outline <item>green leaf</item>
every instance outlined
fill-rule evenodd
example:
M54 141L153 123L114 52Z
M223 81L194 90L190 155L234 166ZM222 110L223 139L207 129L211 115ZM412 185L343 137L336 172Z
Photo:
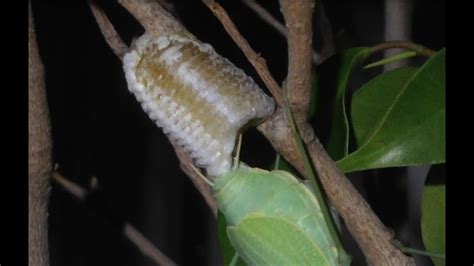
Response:
M445 254L445 185L429 185L424 188L422 203L422 207L421 228L423 241L427 251L441 254ZM445 260L440 258L431 258L436 266L445 265Z
M367 83L354 94L352 104L351 116L357 147L362 146L370 141L369 139L378 128L377 127L381 124L392 105L395 99L403 88L410 80L417 71L417 68L406 67L392 70L380 75Z
M349 172L368 169L442 163L445 159L445 48L428 60L422 67L415 71L411 68L397 69L383 74L367 83L354 95L352 105L352 118L358 149L339 161L338 165L342 171Z
M230 265L232 260L236 254L235 250L231 244L227 234L227 224L224 216L219 210L218 215L217 221L218 229L218 238L219 244L221 251L222 256L224 261L224 265ZM246 266L245 262L239 257L237 261L234 265L239 266Z
M349 124L346 112L345 99L347 85L350 75L355 67L359 66L364 59L368 56L370 49L366 47L359 47L346 50L341 55L341 65L338 73L337 82L337 88L334 105L334 110L330 134L326 147L329 154L334 160L338 160L348 154L349 130Z

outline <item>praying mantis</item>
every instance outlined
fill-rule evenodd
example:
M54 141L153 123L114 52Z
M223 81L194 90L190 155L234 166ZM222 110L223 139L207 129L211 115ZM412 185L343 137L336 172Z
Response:
M154 36L145 34L136 41L134 49L124 56L124 68L129 89L141 103L144 110L166 134L184 148L201 168L205 169L210 178L202 174L195 168L202 178L210 185L220 210L226 218L228 236L238 255L249 265L349 265L349 260L343 249L337 245L322 208L322 204L310 189L289 172L279 170L269 171L251 167L239 162L240 136L237 146L237 155L231 160L237 136L242 128L252 121L270 116L275 109L273 100L269 97L241 70L215 52L210 45L204 44L191 37L167 36ZM293 117L287 104L286 109L289 118ZM294 121L291 120L295 134Z
M212 186L214 194L220 210L226 218L227 226L227 233L230 241L240 257L249 265L347 265L339 262L339 251L336 246L329 231L318 201L311 191L305 185L288 172L279 170L267 171L262 169L249 167L243 163L239 163L238 154L234 160L234 165L232 170L217 177L214 182L208 181ZM206 177L200 174L202 178L207 179Z

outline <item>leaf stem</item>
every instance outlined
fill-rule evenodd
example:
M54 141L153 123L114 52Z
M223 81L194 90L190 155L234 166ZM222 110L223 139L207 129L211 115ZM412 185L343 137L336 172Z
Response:
M401 250L405 253L420 255L425 256L436 258L445 259L445 254L435 253L423 250L420 250L412 248L406 247L401 247Z
M280 167L280 163L281 157L279 153L277 151L275 159L274 168L273 170L278 170Z

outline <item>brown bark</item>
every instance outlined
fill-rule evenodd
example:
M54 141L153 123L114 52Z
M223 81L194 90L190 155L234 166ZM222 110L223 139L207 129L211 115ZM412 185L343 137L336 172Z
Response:
M39 266L43 266L49 265L48 236L48 205L50 190L50 178L52 170L52 147L51 132L44 80L44 72L38 49L33 23L31 4L29 4L29 39L28 43L29 51L29 62L28 117L29 142L28 157L29 162L28 181L28 238L28 245L29 265Z
M122 41L117 32L112 24L108 19L104 11L98 6L94 0L88 1L89 6L106 41L109 46L117 56L118 56L120 60L129 49L129 47Z
M118 2L132 14L141 24L147 32L152 33L162 33L166 32L172 34L190 37L193 38L194 36L188 31L172 16L161 7L156 1L152 0L118 0Z
M312 43L312 19L314 4L314 0L305 0L301 1L287 0L279 0L281 9L285 19L286 26L288 33L287 41L288 45L288 73L286 81L287 95L293 115L298 126L306 121L308 112L311 93Z

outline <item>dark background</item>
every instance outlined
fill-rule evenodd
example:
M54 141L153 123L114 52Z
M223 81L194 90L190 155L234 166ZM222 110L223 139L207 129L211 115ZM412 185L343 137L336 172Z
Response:
M53 131L54 157L61 174L87 188L92 176L96 177L101 187L86 204L80 203L53 182L49 216L51 265L154 265L122 236L120 224L125 220L134 225L160 249L180 265L219 265L220 258L215 231L215 222L207 206L188 178L180 170L173 149L160 129L149 120L127 88L120 61L107 46L85 1L32 1L40 55L45 66L47 91ZM419 246L419 220L410 220L407 168L362 172L351 177L386 225L394 229L401 241L408 246ZM335 38L337 51L354 46L368 46L383 42L383 1L348 1L323 1ZM220 1L252 47L263 56L278 82L285 78L287 60L285 39L264 23L239 1ZM182 1L173 1L179 17L188 29L202 41L212 44L216 51L229 59L251 76L264 88L263 84L247 60L206 7L199 1ZM445 46L445 20L444 1L414 0L413 11L412 41L437 50ZM267 168L274 160L274 151L265 139L252 128L244 137L242 160L254 166ZM143 33L141 27L116 1L99 1L126 44ZM353 90L378 72L375 70L357 74L353 79ZM354 257L354 265L364 265L363 259L351 239L347 239L348 250ZM278 1L259 1L281 21ZM330 61L319 68L321 74L334 67ZM322 45L315 31L314 41L317 49ZM431 263L417 257L420 263Z

